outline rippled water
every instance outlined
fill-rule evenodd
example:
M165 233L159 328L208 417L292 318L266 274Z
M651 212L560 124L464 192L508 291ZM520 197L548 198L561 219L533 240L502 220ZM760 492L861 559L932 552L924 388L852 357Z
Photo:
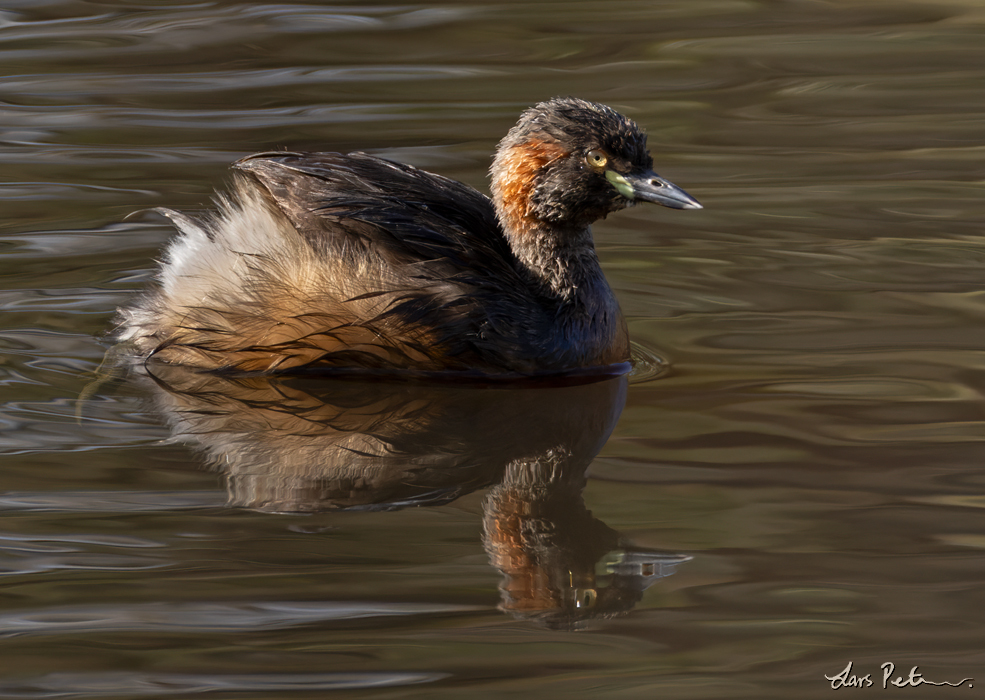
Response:
M974 2L755 2L722 0L334 6L298 3L7 1L0 19L0 698L198 696L462 697L747 698L829 697L832 676L848 665L875 684L857 691L953 698L975 692L947 687L881 690L883 662L904 678L915 664L927 680L985 684L985 477L982 473L985 370L984 273L985 8ZM647 127L658 170L706 204L700 213L636 207L596 226L597 244L638 343L665 360L651 380L523 391L386 388L352 383L234 382L209 387L179 372L92 384L115 308L145 284L170 228L144 208L201 209L237 157L271 148L368 151L431 169L484 189L490 152L525 106L560 93L611 103Z

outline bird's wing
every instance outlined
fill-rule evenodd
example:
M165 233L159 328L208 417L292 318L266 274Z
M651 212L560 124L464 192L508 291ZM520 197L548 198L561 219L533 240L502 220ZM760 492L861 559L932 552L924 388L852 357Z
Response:
M261 153L238 161L233 167L254 177L312 246L321 250L330 250L350 235L362 237L381 254L408 260L446 258L466 269L472 264L498 267L498 273L515 274L515 260L498 224L490 199L469 186L417 168L359 153L345 155L334 153Z
M380 338L380 342L398 345L413 336L418 348L449 368L470 367L498 370L519 369L531 359L538 328L549 322L545 311L524 281L517 262L500 229L490 200L471 187L419 169L362 154L303 153L266 153L239 160L233 167L249 175L318 255L338 268L337 275L346 276L357 293L349 298L352 319L336 309L337 321L388 329L394 338ZM378 313L372 318L360 318L360 310L371 298ZM337 356L340 362L351 361L343 355Z

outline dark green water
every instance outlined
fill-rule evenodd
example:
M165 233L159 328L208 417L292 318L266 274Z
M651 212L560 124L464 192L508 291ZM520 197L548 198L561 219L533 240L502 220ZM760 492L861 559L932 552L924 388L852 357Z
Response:
M985 687L985 296L985 6L974 2L847 2L633 1L402 5L6 1L0 19L0 698L293 697L382 698L831 698L830 676L848 665L874 685L840 694L965 698ZM236 157L273 148L367 151L435 170L483 189L491 151L524 107L560 93L607 102L647 127L658 171L703 201L699 213L637 207L596 225L597 244L636 341L668 362L657 379L530 392L261 383L205 387L180 374L99 385L76 417L78 399L101 361L114 309L146 284L170 228L152 215L124 218L150 206L202 209ZM974 680L973 687L881 688L885 661L904 679L913 665L931 682ZM384 444L399 445L399 458L382 458Z

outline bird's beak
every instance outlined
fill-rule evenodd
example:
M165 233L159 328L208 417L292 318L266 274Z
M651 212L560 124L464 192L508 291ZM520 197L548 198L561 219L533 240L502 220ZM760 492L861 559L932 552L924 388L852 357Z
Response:
M683 190L650 170L634 173L621 174L611 170L607 170L604 177L624 196L634 201L646 201L677 209L699 209L703 208L701 204Z

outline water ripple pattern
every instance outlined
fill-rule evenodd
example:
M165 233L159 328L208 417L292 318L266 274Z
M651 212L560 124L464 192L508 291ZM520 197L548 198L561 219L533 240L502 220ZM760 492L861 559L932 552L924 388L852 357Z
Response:
M7 0L0 9L0 534L0 699L169 697L494 698L718 698L760 700L831 696L829 677L847 666L878 681L884 661L933 681L984 680L985 448L985 8L963 0L841 0L760 4L744 0L452 3ZM102 366L116 309L148 285L172 227L151 209L165 206L198 215L229 182L228 163L254 152L279 149L365 151L439 172L484 190L492 151L523 108L557 94L610 103L645 127L658 171L703 202L699 213L635 206L594 225L597 252L630 325L637 368L620 392L588 402L580 423L565 420L574 400L537 401L497 388L477 408L452 393L424 400L396 387L365 403L351 386L318 395L311 385L240 382L224 393L198 376L164 399ZM537 435L536 451L514 453L521 431ZM440 418L460 431L426 431Z

